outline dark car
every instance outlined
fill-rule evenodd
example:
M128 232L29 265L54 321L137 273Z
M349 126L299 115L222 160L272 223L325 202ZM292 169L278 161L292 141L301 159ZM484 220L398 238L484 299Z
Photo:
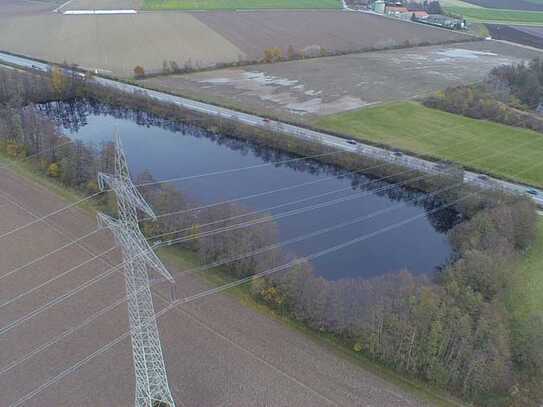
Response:
M394 156L399 157L403 156L403 155L402 153L398 151L394 151L393 154Z
M528 194L536 196L539 195L538 191L534 189L529 188L531 189L527 189L526 191Z
M356 145L358 143L354 140L350 139L346 141L347 143L352 145Z

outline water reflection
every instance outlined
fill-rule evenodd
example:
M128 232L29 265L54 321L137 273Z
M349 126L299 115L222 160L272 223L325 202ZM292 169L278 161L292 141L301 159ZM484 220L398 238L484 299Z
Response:
M177 188L198 201L209 203L306 183L310 185L243 201L243 205L257 210L337 190L343 191L271 212L276 213L355 194L365 196L314 211L283 219L278 222L280 238L287 239L403 203L402 207L391 212L322 236L287 247L296 255L305 255L379 229L426 211L425 217L327 257L320 258L314 264L317 273L329 279L349 277L368 277L407 268L413 273L427 273L444 263L450 255L450 249L444 234L456 219L456 214L449 210L428 212L440 205L439 200L420 192L396 186L363 175L350 173L336 166L323 164L313 160L299 160L282 163L277 162L297 158L294 155L243 140L228 137L190 125L162 118L140 111L116 107L100 103L79 100L70 103L58 102L40 105L39 109L59 124L70 137L97 144L109 141L115 128L123 138L133 175L148 169L156 179L166 179L269 163L275 164L240 172L196 179L176 184Z

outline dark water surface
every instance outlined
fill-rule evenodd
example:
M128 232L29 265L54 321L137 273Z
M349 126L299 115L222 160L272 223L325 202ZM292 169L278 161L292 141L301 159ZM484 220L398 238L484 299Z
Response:
M230 174L209 176L175 183L179 190L201 203L210 203L320 180L310 185L239 202L249 209L261 209L339 189L346 188L343 192L270 211L274 214L358 193L360 198L286 218L278 221L280 239L289 239L394 206L402 205L400 208L350 226L283 248L300 257L375 231L424 212L439 204L428 199L420 193L396 187L385 192L365 191L370 180L363 176L355 176L335 167L307 160L283 164L271 165ZM98 144L111 141L113 132L117 130L122 138L133 177L148 169L156 180L194 175L287 160L295 156L247 142L210 133L199 128L189 127L160 119L141 112L115 109L109 106L78 102L41 105L42 110L59 121L68 136L85 142ZM330 280L355 277L370 277L403 269L416 273L428 273L446 261L451 251L444 232L450 225L450 219L455 215L445 211L439 211L347 248L322 257L313 262L316 273ZM373 182L371 188L382 188L388 184Z

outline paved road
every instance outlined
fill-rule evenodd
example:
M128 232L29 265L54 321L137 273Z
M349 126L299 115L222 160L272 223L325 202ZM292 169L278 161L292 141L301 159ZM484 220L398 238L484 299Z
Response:
M347 140L339 137L274 120L270 120L256 115L244 113L238 111L168 94L158 91L145 89L138 86L100 77L94 77L94 81L98 84L130 93L143 93L156 100L173 104L193 111L226 118L257 127L285 133L303 140L316 141L324 145L370 157L402 165L414 169L430 173L439 173L443 171L442 166L438 163L376 147L361 143ZM511 192L525 194L529 190L526 186L488 177L475 172L465 171L464 176L465 182L487 189L501 189ZM25 68L47 72L50 68L49 64L38 62L28 58L15 56L0 52L0 61ZM543 191L533 188L534 195L530 195L539 206L543 208Z

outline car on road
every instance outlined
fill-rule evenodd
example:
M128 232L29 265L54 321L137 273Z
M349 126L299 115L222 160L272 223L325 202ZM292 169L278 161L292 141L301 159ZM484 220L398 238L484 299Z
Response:
M355 140L349 139L345 141L347 142L347 143L352 145L356 145L358 144Z
M487 181L489 180L488 176L484 175L478 175L477 178L482 181Z
M527 193L531 195L535 196L539 195L538 191L536 189L530 188L531 189L527 189L526 192Z
M398 151L394 151L392 154L397 157L400 157L404 155L402 153Z

